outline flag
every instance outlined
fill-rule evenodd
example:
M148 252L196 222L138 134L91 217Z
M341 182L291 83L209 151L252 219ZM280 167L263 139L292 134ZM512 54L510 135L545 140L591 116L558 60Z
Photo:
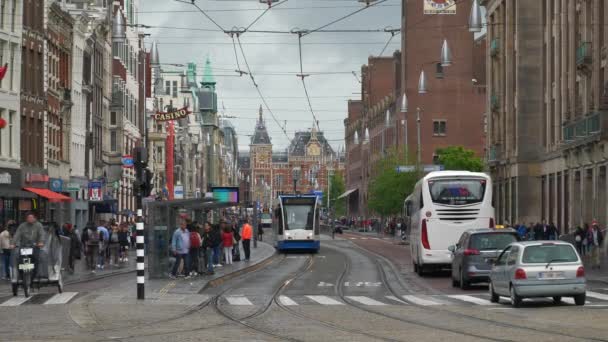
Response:
M0 67L0 81L4 78L7 72L8 68L8 63L5 63L4 66Z

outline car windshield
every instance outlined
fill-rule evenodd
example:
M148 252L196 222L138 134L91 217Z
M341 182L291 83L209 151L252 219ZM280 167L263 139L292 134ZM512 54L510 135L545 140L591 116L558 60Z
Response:
M508 245L513 242L517 240L515 234L507 233L489 233L485 234L473 234L471 237L470 244L469 248L482 251L485 250L502 250Z
M453 205L459 205L477 203L483 201L486 187L486 179L433 179L428 181L431 198L434 203Z
M546 244L529 246L524 249L522 260L523 263L541 263L545 264L552 261L567 262L577 262L579 259L573 247L569 245L548 243Z
M300 229L311 230L313 229L313 212L314 206L310 205L284 205L284 211L285 215L284 219L285 225L285 229L288 230Z

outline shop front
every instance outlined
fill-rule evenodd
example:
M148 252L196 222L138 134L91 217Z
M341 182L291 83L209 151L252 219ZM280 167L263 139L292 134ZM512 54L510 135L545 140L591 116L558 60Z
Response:
M34 198L31 201L31 207L27 210L33 210L37 212L41 221L54 222L61 224L65 223L69 217L69 203L73 200L60 192L63 191L63 181L60 179L51 179L48 175L40 173L32 173L28 172L23 175L23 190L33 194ZM58 191L53 191L53 189Z
M0 168L0 225L4 225L7 221L12 220L19 222L23 221L26 212L32 208L32 201L35 197L35 195L21 189L21 170L15 169Z
M72 200L70 204L70 209L69 222L76 226L81 232L88 220L89 207L88 200L88 180L71 176L70 181L66 186L65 189L69 194Z

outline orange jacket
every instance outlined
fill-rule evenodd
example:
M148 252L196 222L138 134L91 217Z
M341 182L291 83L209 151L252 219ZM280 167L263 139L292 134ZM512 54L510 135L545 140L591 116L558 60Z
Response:
M241 236L243 240L251 240L253 235L253 230L251 226L247 223L245 223L242 228Z

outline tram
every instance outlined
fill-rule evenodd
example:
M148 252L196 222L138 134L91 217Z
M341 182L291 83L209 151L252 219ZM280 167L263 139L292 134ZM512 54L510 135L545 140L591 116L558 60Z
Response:
M273 228L276 238L276 247L278 251L297 250L318 252L320 248L320 221L318 197L315 195L281 195L276 208L273 223Z

